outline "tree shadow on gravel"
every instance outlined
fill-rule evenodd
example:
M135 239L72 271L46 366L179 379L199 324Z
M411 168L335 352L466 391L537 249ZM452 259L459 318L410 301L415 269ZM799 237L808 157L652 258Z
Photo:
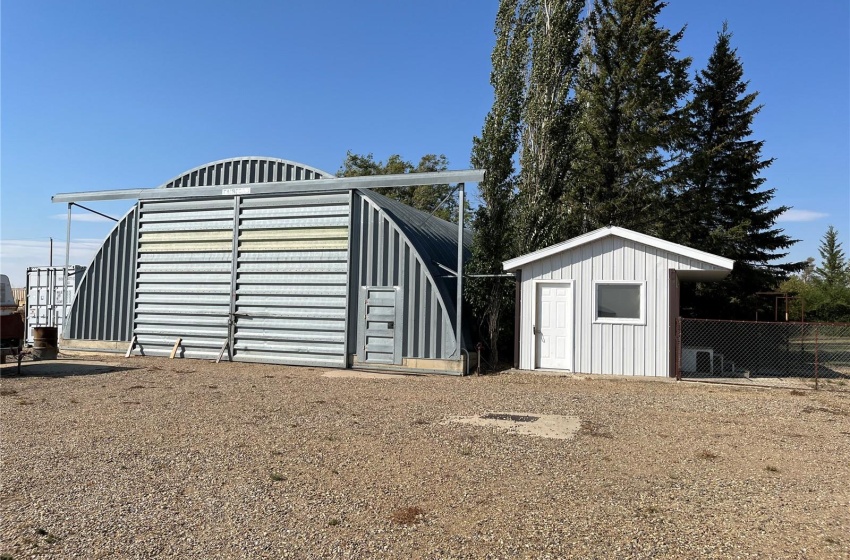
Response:
M25 361L21 363L19 376L17 363L5 364L0 370L0 377L5 378L43 377L58 378L105 374L123 371L135 370L141 368L119 366L86 362L77 362L70 360L60 361Z

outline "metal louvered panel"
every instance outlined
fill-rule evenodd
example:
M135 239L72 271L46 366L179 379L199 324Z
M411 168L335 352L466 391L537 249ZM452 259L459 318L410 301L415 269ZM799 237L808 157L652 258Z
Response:
M214 358L229 335L228 323L230 310L232 265L234 198L190 201L140 203L134 332L140 352L146 355L169 355L176 340L181 339L181 356L192 358Z
M117 223L93 258L80 282L70 309L63 335L65 339L109 341L129 341L132 336L134 293L136 233L137 229L136 210L135 205Z
M348 251L349 193L241 199L239 222L233 360L243 361L339 367L345 367L347 257Z

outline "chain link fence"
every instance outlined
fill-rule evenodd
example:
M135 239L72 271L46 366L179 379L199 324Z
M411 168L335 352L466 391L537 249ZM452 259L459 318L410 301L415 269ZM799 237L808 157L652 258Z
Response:
M797 379L803 382L812 382L816 388L825 387L842 390L850 390L850 323L755 322L693 319L679 318L677 332L677 367L680 377L686 379L711 378L737 378L758 379L763 381Z

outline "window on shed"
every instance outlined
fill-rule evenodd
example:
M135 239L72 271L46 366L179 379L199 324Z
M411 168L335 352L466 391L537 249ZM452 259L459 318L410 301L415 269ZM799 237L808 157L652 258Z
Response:
M644 323L644 283L632 283L624 282L610 283L598 282L595 286L595 301L596 313L595 320L599 322L622 323Z

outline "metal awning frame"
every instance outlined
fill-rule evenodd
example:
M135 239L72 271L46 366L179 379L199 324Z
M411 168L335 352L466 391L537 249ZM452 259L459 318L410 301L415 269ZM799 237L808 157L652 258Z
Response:
M290 193L323 192L367 188L395 188L412 186L454 183L481 182L484 177L484 170L466 170L367 176L275 182L233 184L207 187L147 188L61 193L53 195L50 200L55 203L74 203L82 201L97 201L131 199L148 200L195 197Z

